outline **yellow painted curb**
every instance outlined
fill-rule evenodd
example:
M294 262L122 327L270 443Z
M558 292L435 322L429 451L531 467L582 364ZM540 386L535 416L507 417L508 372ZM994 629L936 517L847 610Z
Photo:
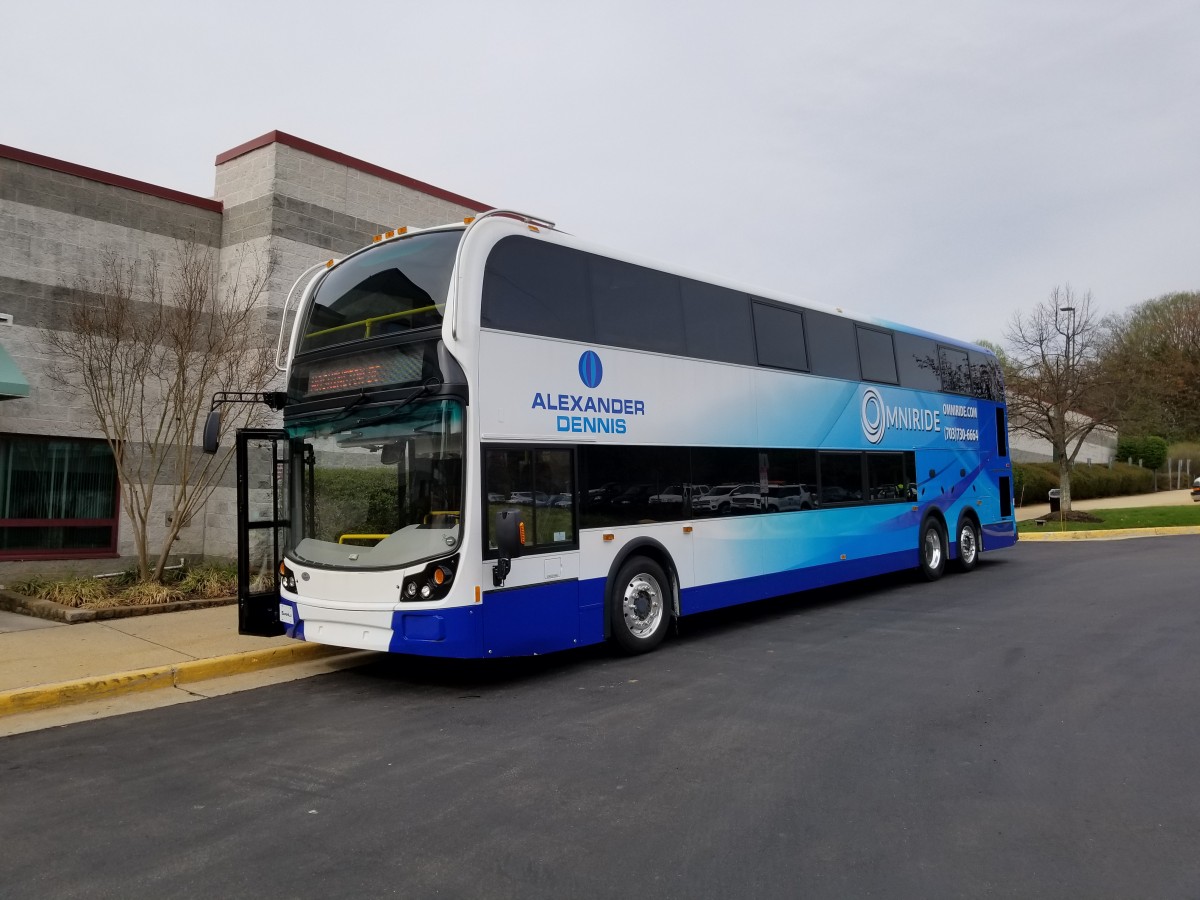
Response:
M0 717L100 698L170 687L330 656L336 656L356 651L312 643L296 643L290 645L184 662L27 688L0 691Z
M1065 531L1050 530L1053 525L1048 522L1045 531L1029 532L1020 532L1018 541L1065 541L1095 539L1117 539L1188 534L1200 534L1200 526L1170 526L1139 528Z

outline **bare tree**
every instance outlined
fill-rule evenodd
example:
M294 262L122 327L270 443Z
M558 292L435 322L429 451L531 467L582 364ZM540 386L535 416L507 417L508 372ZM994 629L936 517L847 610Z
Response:
M214 391L263 390L274 374L273 353L264 331L264 311L258 304L273 272L274 259L242 249L226 272L219 274L213 249L179 241L165 266L153 253L141 259L127 259L114 249L102 253L97 277L80 277L69 291L72 305L60 329L46 330L43 335L62 363L50 376L64 390L85 393L97 426L112 450L121 486L124 511L132 522L140 578L159 581L181 528L200 512L230 464L231 450L212 456L200 453L197 438ZM262 413L259 407L247 405L223 422L223 437ZM152 520L165 513L165 530L157 546L152 546Z
M1049 441L1059 466L1062 511L1071 511L1070 473L1075 460L1086 439L1098 426L1115 425L1120 404L1120 387L1103 364L1103 351L1107 341L1104 324L1094 310L1090 291L1078 296L1069 285L1053 288L1049 297L1027 314L1016 313L1005 335L1009 348L1005 363L1011 428Z

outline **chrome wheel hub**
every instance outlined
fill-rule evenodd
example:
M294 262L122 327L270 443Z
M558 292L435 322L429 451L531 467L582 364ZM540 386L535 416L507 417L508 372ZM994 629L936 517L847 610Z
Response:
M926 564L931 569L936 569L940 566L942 559L942 547L940 539L936 529L930 528L925 532L924 547Z
M655 578L644 573L635 576L626 587L622 601L622 611L625 624L630 634L637 638L647 638L655 632L664 614L663 599L661 587Z

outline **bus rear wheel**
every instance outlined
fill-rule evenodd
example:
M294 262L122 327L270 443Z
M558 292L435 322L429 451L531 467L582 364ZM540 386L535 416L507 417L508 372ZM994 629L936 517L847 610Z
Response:
M919 550L920 558L920 569L923 576L927 581L936 581L943 575L946 566L947 550L947 536L944 528L937 519L931 517L922 524Z
M658 563L644 557L631 557L621 568L610 589L610 621L613 638L621 649L630 654L646 653L654 649L665 639L670 612L669 607L670 583Z
M955 562L957 570L961 572L969 572L975 568L978 563L980 544L978 527L971 518L964 518L959 526L957 558Z

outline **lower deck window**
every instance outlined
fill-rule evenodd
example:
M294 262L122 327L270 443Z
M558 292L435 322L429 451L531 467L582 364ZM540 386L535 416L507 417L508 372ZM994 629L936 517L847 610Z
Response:
M0 558L104 556L117 553L118 478L111 451L104 441L5 435L0 437Z
M527 526L523 545L528 549L538 548L544 551L572 547L576 543L575 520L574 476L572 450L534 448L528 449L488 448L484 456L486 492L486 522L489 551L495 551L495 520L497 511L516 507L521 510Z

